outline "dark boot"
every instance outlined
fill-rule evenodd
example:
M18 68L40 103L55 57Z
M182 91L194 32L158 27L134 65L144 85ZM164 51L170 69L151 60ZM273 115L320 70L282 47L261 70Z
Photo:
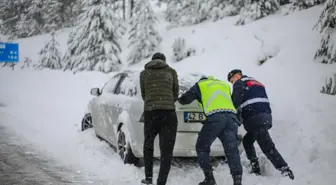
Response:
M152 178L147 178L142 180L141 179L141 184L150 185L154 184L152 182Z
M251 166L251 170L250 173L253 173L257 175L261 175L259 161L258 163L258 159L254 159L256 160L251 160L251 164L250 162Z
M233 175L233 185L242 185L242 175Z
M206 179L198 184L201 185L216 185L216 183L215 179L213 175L213 172L204 172L205 178Z
M292 180L294 180L294 174L293 173L288 166L284 167L283 167L278 170L280 170L282 175L287 176Z

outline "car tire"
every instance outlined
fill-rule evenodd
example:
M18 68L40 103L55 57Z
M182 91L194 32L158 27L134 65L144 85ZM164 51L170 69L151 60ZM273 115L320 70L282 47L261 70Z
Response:
M140 160L136 157L134 155L131 148L127 134L126 134L124 126L122 125L118 131L117 134L117 138L116 149L117 153L120 157L124 164L132 164L136 165L139 161Z
M85 114L82 120L81 126L81 130L84 131L88 129L93 127L92 121L92 117L90 113L86 113L88 114Z

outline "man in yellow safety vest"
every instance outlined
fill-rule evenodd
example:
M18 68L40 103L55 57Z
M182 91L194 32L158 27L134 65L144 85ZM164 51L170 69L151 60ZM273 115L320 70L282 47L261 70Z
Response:
M203 77L193 86L178 99L178 102L183 105L192 103L196 99L203 109L206 119L202 124L204 124L199 134L196 145L196 148L199 164L205 175L205 180L198 185L217 185L212 171L212 167L210 163L210 152L211 146L215 139L219 138L223 145L226 156L228 160L228 164L230 168L230 172L233 178L234 185L242 185L242 169L238 147L238 139L237 134L240 124L236 115L236 110L232 102L230 87L228 83L218 80L211 76L209 77Z

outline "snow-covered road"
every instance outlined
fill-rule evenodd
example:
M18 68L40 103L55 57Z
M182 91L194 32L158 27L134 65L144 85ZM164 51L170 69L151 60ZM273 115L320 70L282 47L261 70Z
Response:
M21 185L30 184L40 185L57 184L89 184L83 181L81 176L63 166L58 166L57 163L44 156L40 153L36 151L33 147L28 145L24 146L12 143L19 138L14 134L4 127L2 122L0 122L0 180L1 184L8 185L12 185L17 184Z

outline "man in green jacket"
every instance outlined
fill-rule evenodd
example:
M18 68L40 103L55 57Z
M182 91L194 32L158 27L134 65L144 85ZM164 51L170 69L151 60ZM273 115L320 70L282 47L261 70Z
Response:
M159 134L160 143L161 161L159 174L157 180L157 185L165 185L170 171L176 137L177 127L177 118L175 110L175 103L178 99L179 87L178 79L176 71L167 64L165 56L161 53L156 53L152 56L152 60L145 65L145 69L141 72L140 77L141 94L144 101L144 146L143 151L144 155L145 175L146 178L141 181L142 184L152 184L153 179L153 161L154 143L155 137Z

